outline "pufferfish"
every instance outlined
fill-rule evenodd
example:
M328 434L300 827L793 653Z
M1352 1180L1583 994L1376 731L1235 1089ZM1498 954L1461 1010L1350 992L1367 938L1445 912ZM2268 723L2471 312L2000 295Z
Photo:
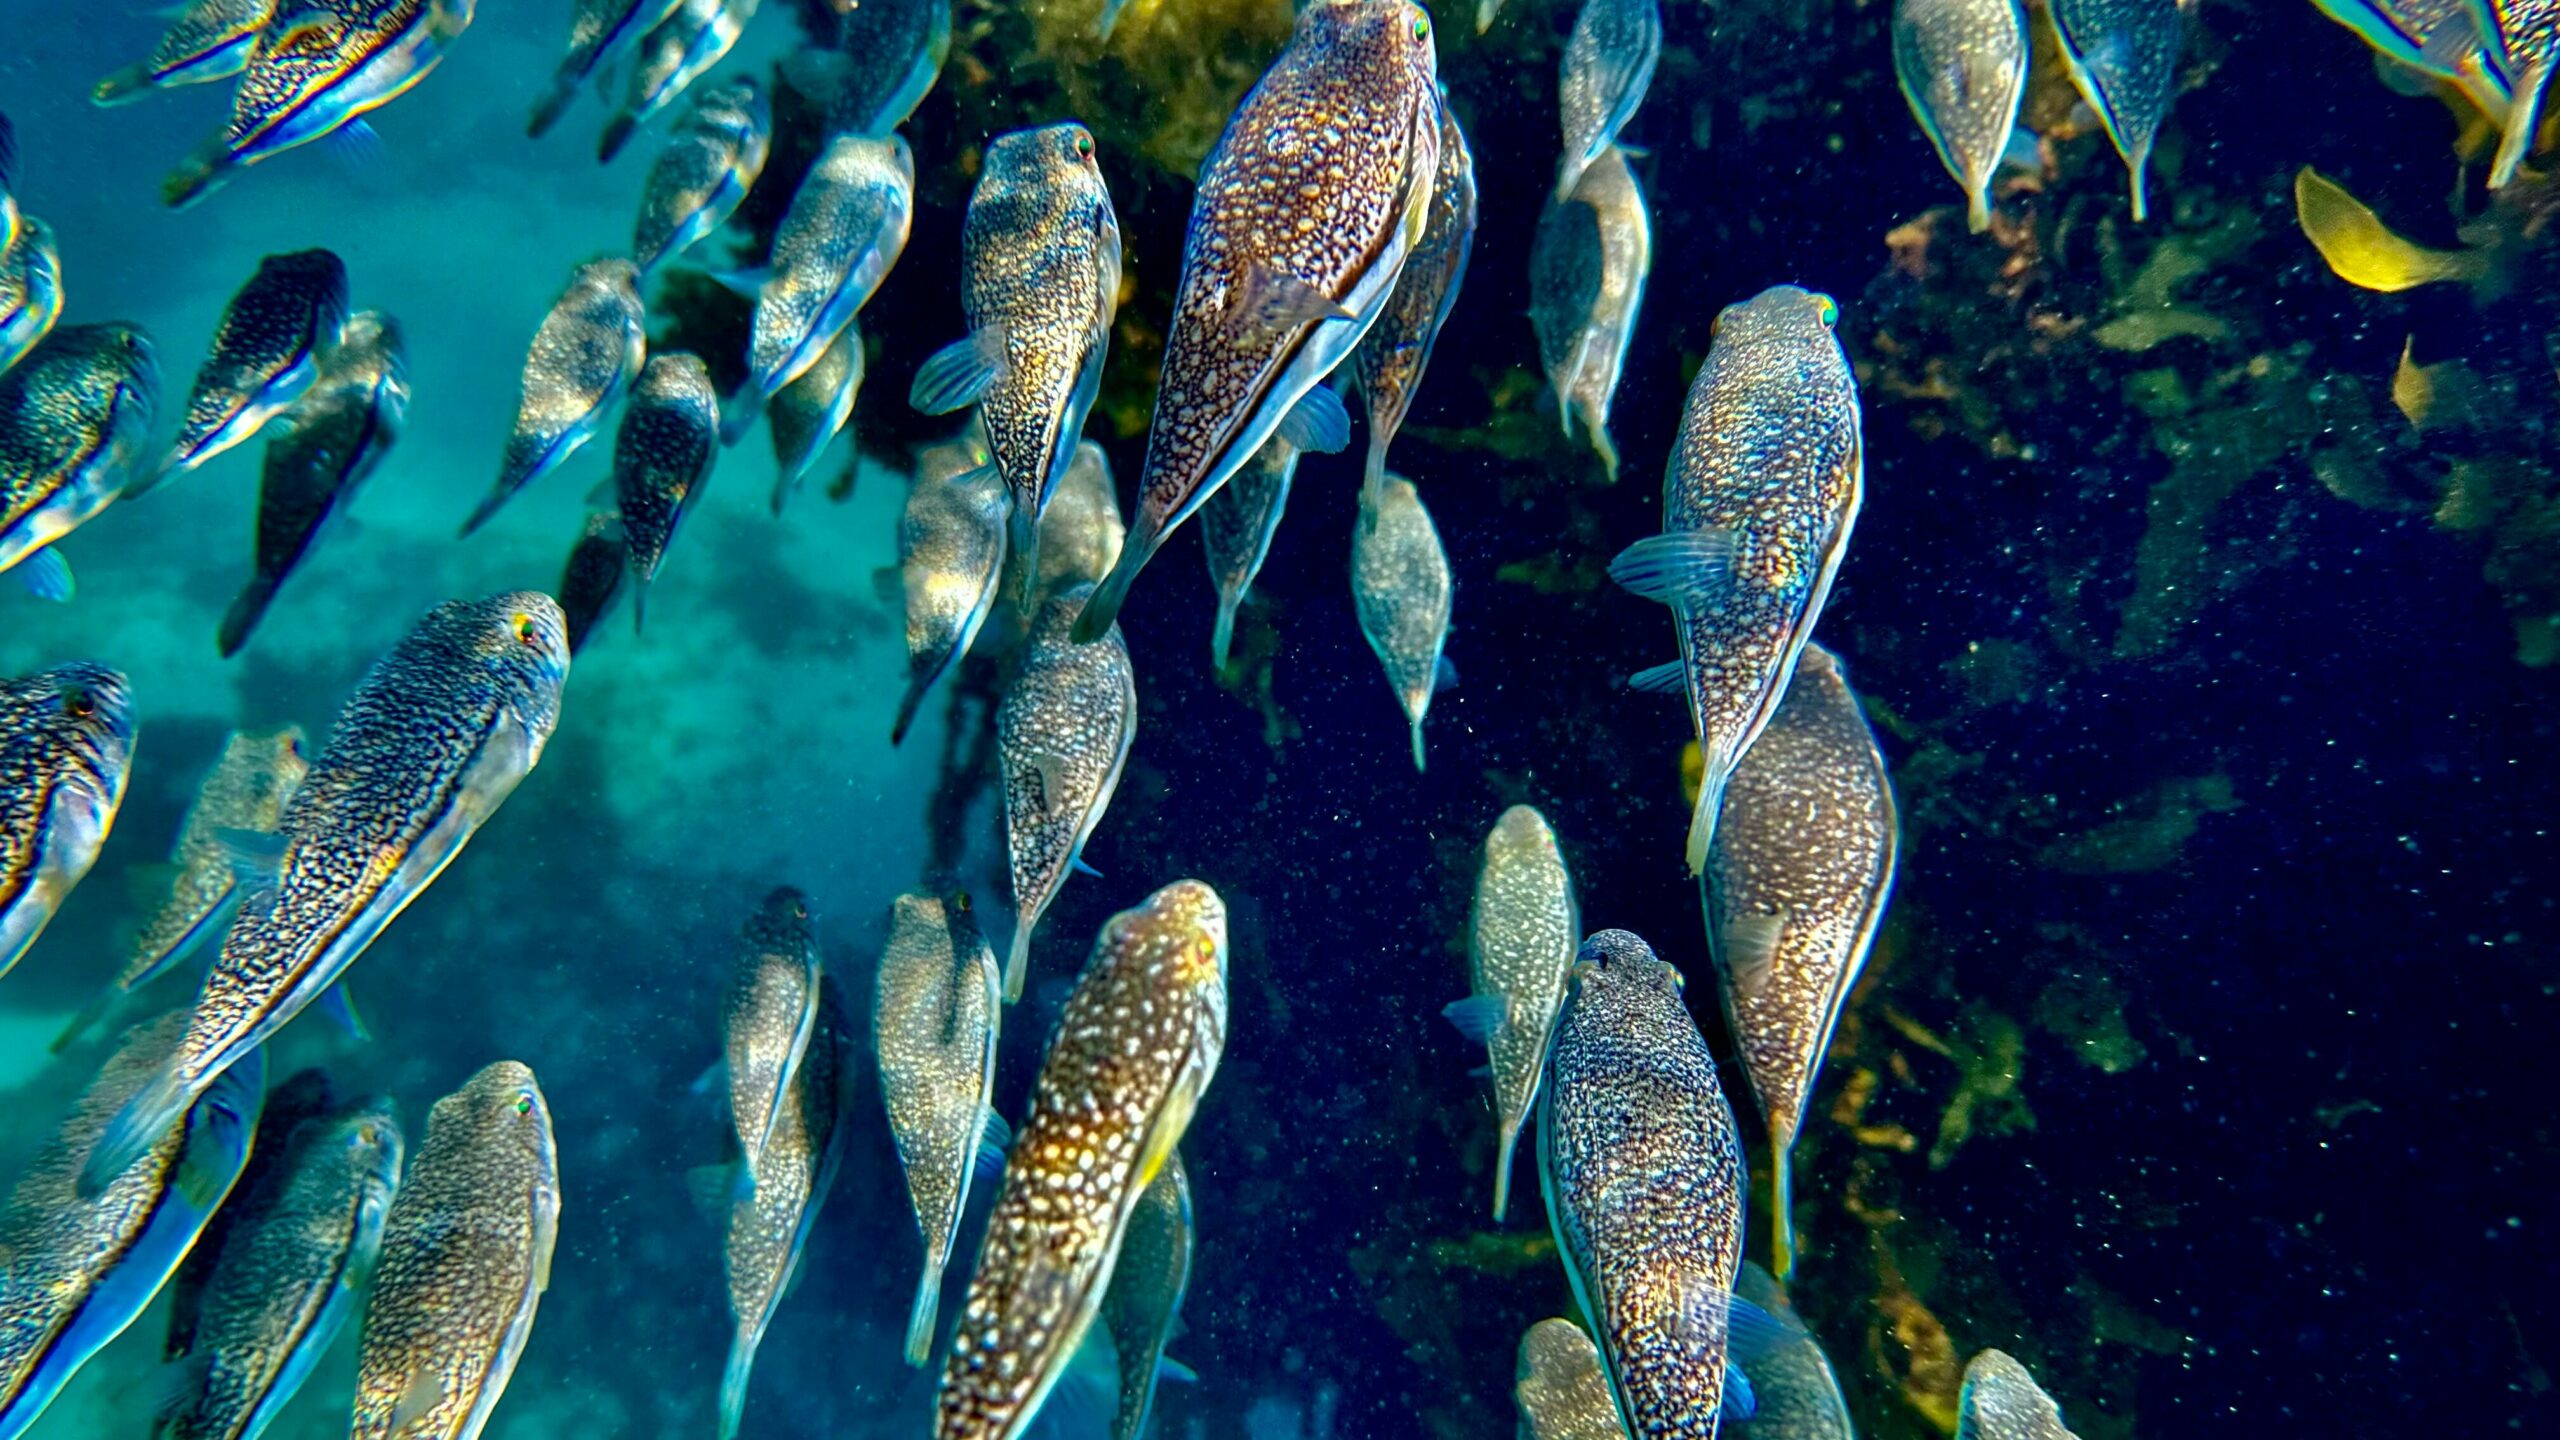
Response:
M1136 1206L1170 1160L1219 1064L1228 1023L1226 913L1217 893L1197 880L1179 880L1106 923L1047 1048L1027 1117L1017 1133L959 1319L937 1399L936 1440L1017 1440L1028 1430L1099 1314Z
M1330 0L1301 10L1290 43L1237 109L1203 171L1190 222L1139 491L1139 511L1119 561L1078 620L1075 639L1089 643L1110 630L1137 574L1171 534L1277 434L1301 449L1330 453L1348 446L1348 412L1324 380L1351 355L1381 315L1409 256L1425 234L1439 161L1440 109L1430 17L1410 0Z

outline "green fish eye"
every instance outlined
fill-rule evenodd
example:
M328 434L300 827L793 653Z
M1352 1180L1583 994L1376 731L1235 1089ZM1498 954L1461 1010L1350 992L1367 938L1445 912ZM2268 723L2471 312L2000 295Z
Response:
M1417 15L1412 22L1412 38L1417 43L1427 40L1430 34L1430 21L1427 15Z
M1826 328L1835 327L1839 312L1837 305L1829 296L1818 294L1814 296L1820 321Z
M530 1094L520 1093L514 1104L514 1112L520 1117L530 1116L534 1108L534 1100Z

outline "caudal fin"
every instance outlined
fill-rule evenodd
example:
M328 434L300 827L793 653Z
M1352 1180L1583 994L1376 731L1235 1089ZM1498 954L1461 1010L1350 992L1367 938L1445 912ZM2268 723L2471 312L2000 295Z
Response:
M1493 1218L1497 1225L1503 1223L1506 1214L1513 1164L1520 1128L1516 1122L1504 1121L1499 1132L1494 1195Z
M719 1432L720 1440L733 1440L740 1428L755 1352L754 1340L742 1331L734 1341L723 1376L720 1403Z
M1018 1002L1024 991L1032 935L1037 916L1030 912L1017 917L1017 928L1013 939L1004 974L1004 999L1007 1004Z
M277 589L276 581L264 576L251 579L228 609L219 624L217 642L220 655L227 659L237 654L270 605Z
M95 1143L76 1183L79 1199L95 1199L131 1166L142 1159L171 1127L180 1121L193 1097L183 1082L171 1071L162 1070L116 1113Z
M1771 1187L1772 1253L1771 1270L1780 1279L1786 1279L1791 1272L1794 1256L1791 1208L1791 1167L1788 1146L1773 1142Z
M1072 638L1078 643L1092 643L1109 631L1124 604L1136 573L1141 570L1158 542L1153 534L1133 534L1128 538L1113 569L1085 600L1072 631Z
M1713 773L1712 764L1708 774L1703 778L1688 833L1686 859L1689 874L1694 877L1704 873L1728 776Z
M527 133L530 138L540 138L555 124L575 97L578 87L578 77L565 65L552 79L548 89L538 100L529 117Z
M148 67L138 64L123 68L101 79L93 89L91 97L94 104L101 107L117 106L139 99L152 86Z
M906 1334L904 1357L908 1366L921 1368L927 1363L935 1337L942 1272L940 1267L928 1265L924 1271L913 1304Z

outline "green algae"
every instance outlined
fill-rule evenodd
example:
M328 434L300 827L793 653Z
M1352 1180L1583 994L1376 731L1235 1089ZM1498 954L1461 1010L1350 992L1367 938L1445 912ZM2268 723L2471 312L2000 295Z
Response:
M2070 875L2134 874L2160 870L2177 862L2206 815L2232 812L2240 805L2228 774L2217 772L2201 776L2174 778L2160 782L2141 795L2113 807L2112 819L2044 845L2037 858L2039 865Z

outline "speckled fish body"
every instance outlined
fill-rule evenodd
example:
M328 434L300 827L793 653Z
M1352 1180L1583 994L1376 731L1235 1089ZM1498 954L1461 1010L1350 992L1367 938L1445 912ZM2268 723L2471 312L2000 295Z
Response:
M2356 32L2378 51L2396 62L2455 84L2492 123L2504 128L2514 92L2496 49L2493 26L2469 0L2313 0L2332 19Z
M562 1198L551 1115L531 1069L510 1059L494 1063L435 1105L386 1223L373 1290L363 1319L351 1438L360 1440L475 1440L516 1368L549 1278Z
M255 1207L233 1220L206 1289L192 1347L200 1380L166 1417L156 1434L166 1440L255 1440L293 1398L354 1310L356 1298L374 1267L401 1170L403 1143L396 1112L386 1099L343 1115L308 1122L290 1138L290 1166L267 1193L239 1197Z
M1562 124L1563 156L1553 194L1558 200L1573 194L1582 171L1610 150L1646 95L1661 52L1662 23L1658 0L1584 0L1561 55L1558 93Z
M971 1189L977 1151L995 1132L990 1120L1002 1009L998 965L963 896L944 899L908 893L893 901L890 936L879 965L875 996L875 1043L883 1100L923 1246L923 1268L906 1335L905 1358L913 1367L925 1364L933 1342L943 1278Z
M722 1440L734 1438L743 1413L754 1359L781 1299L790 1292L808 1237L841 1157L845 1132L840 1113L845 1093L849 1040L841 1001L831 980L812 990L822 995L804 1062L792 1070L775 1110L774 1123L754 1163L752 1187L732 1198L728 1214L724 1258L730 1307L736 1326L722 1384L719 1433Z
M1862 445L1856 381L1832 332L1838 309L1828 297L1779 285L1721 312L1708 357L1692 384L1665 481L1664 534L1636 543L1611 563L1611 577L1638 595L1671 605L1682 655L1677 668L1659 667L1638 677L1638 688L1685 689L1706 766L1686 845L1690 873L1702 873L1729 777L1777 707L1818 617L1851 534L1862 497Z
M587 516L580 538L567 558L559 592L566 627L565 636L570 654L576 655L625 588L630 572L630 550L621 517L614 512L593 512Z
M15 679L0 679L0 977L20 961L106 845L133 769L133 697L122 673L96 664L69 664Z
M1552 1318L1538 1322L1521 1339L1516 1366L1514 1396L1522 1424L1522 1440L1625 1440L1594 1341L1569 1319Z
M600 137L598 160L611 161L640 126L678 99L687 88L724 59L760 6L759 0L682 0L639 40L623 106L607 123Z
M650 584L657 576L678 529L705 489L718 453L719 404L705 363L692 353L677 351L651 356L635 384L617 433L613 465L613 487L630 552L636 629Z
M319 380L287 414L288 426L268 444L260 484L253 576L219 624L218 647L226 658L238 652L285 580L345 517L359 490L387 456L405 429L409 390L402 330L395 320L368 310L350 321L344 341L325 359Z
M1493 1214L1497 1224L1505 1217L1516 1143L1534 1108L1544 1072L1546 1055L1580 938L1579 913L1572 880L1553 829L1535 807L1515 804L1503 813L1487 837L1475 887L1469 925L1470 998L1448 1008L1463 1030L1487 1047L1499 1129Z
M2078 1440L2064 1424L2058 1405L2021 1362L1999 1350L1986 1350L1977 1354L1966 1366L1959 1401L1957 1440Z
M893 729L892 744L902 741L930 687L969 650L992 605L1005 556L1009 493L993 467L981 466L943 477L918 471L904 508L899 529L899 570L902 583L909 680Z
M209 354L195 376L178 435L152 484L165 482L242 443L300 399L320 375L327 352L340 343L349 319L347 274L339 257L323 248L264 257L252 278L233 296L217 328Z
M1620 461L1608 428L1610 412L1638 315L1652 257L1652 233L1647 203L1622 150L1613 147L1583 171L1569 199L1549 202L1540 219L1531 256L1531 318L1564 433L1570 438L1577 417L1611 481L1615 481Z
M1111 1338L1119 1369L1118 1401L1112 1427L1113 1440L1138 1440L1146 1428L1167 1343L1185 1298L1192 1269L1194 1236L1191 1187L1178 1151L1168 1156L1165 1165L1132 1209L1099 1317Z
M712 88L696 99L690 111L652 165L635 229L633 256L643 278L725 225L763 170L770 153L771 117L767 93L752 77L741 77Z
M937 1398L936 1440L1016 1440L1025 1433L1088 1331L1109 1288L1133 1210L1172 1157L1219 1063L1227 1030L1227 926L1223 904L1209 886L1183 879L1106 923L1046 1050L1026 1119L1016 1135L960 1316Z
M818 362L772 397L767 418L776 456L777 478L772 500L772 511L779 516L787 500L847 422L866 372L865 342L858 326L849 324L822 354Z
M1385 310L1354 355L1354 369L1368 417L1369 431L1365 477L1372 494L1383 479L1387 450L1411 406L1439 332L1461 290L1478 220L1473 157L1454 110L1444 98L1440 104L1438 161L1425 229L1389 296Z
M1118 502L1115 479L1107 455L1097 443L1080 440L1042 515L1032 588L1036 599L1044 602L1080 585L1098 584L1116 562L1127 536ZM1022 568L1009 553L1007 564Z
M810 1045L819 1012L820 953L807 898L801 891L785 885L768 894L742 931L723 1007L724 1055L730 1116L746 1172L753 1175Z
M1895 70L1903 93L1926 138L1966 196L1969 229L1977 234L1989 228L1991 182L2010 139L2025 92L2030 48L2025 11L2017 0L1897 0L1892 19Z
M1107 352L1121 277L1121 236L1090 133L1080 124L1065 122L997 136L987 147L962 236L962 302L970 334L925 361L910 396L918 408L937 414L975 404L995 463L1013 497L1011 542L1027 565L1036 565L1040 518L1071 461L1098 387Z
M292 1139L305 1122L324 1119L345 1109L326 1071L316 1066L297 1071L268 1087L255 1128L249 1158L226 1203L214 1213L165 1287L169 1314L162 1354L165 1364L176 1364L193 1355L206 1293L228 1237L243 1216L265 1207L281 1191L291 1169Z
M177 12L147 60L104 77L93 89L92 100L102 106L129 103L156 89L169 89L228 77L239 73L247 64L260 33L275 7L275 0L195 0Z
M1734 1117L1716 1077L1714 1063L1682 999L1683 977L1633 934L1611 929L1586 939L1574 967L1539 1103L1541 1180L1554 1235L1578 1301L1594 1332L1612 1394L1633 1440L1714 1440L1724 1392L1729 1302L1741 1256L1746 1171Z
M159 371L152 342L137 326L109 323L58 327L0 379L0 572L10 571L89 520L125 493L137 470L157 410Z
M1240 608L1266 558L1284 512L1301 451L1276 435L1201 508L1203 549L1218 596L1218 610L1212 633L1213 664L1223 671L1230 655L1234 627Z
M24 216L14 239L0 253L0 374L5 374L43 340L58 320L64 303L57 241L49 225L34 216Z
M528 120L527 135L538 138L549 130L573 100L579 87L593 77L607 74L623 54L676 10L683 0L573 0L568 48L543 95L538 100Z
M477 0L279 0L240 74L228 126L167 177L162 190L164 202L177 209L193 204L240 169L347 127L410 89L432 71L473 19Z
M1820 646L1808 644L1777 712L1734 772L1704 879L1708 931L1718 964L1726 1012L1773 1148L1773 1261L1782 1276L1792 1265L1788 1158L1839 1014L1872 946L1891 889L1898 846L1898 812L1884 761L1837 660Z
M232 732L214 769L206 776L185 816L171 858L172 880L168 896L144 919L129 956L114 980L72 1023L54 1047L58 1052L122 999L184 961L228 921L238 898L237 872L222 836L228 831L263 833L275 830L283 804L308 769L303 731L293 725L269 732Z
M2560 0L2471 0L2474 15L2493 42L2490 51L2497 67L2511 82L2512 101L2488 178L2489 188L2502 188L2510 182L2533 145L2553 71L2560 63Z
M1452 610L1451 570L1433 521L1410 480L1387 474L1375 502L1364 498L1361 521L1355 524L1352 548L1352 588L1360 625L1410 723L1413 756L1418 772L1424 768L1423 724L1434 692L1443 682L1443 652Z
M904 249L912 210L914 171L912 153L903 137L870 138L846 135L833 139L805 178L775 236L771 272L758 291L753 323L749 363L751 393L767 398L811 367L855 317Z
M90 870L111 829L129 778L136 719L125 677L108 667L82 662L0 682L0 975L5 975L30 948L68 894Z
M78 1369L146 1310L232 1188L246 1163L264 1086L264 1056L255 1053L193 1103L178 1122L115 1171L94 1195L83 1195L77 1183L113 1113L166 1062L185 1021L174 1013L130 1031L57 1132L18 1176L0 1217L0 1252L9 1258L0 1280L0 1440L23 1436Z
M615 258L580 265L537 329L523 365L518 409L495 484L462 527L465 536L480 528L518 491L563 463L601 429L643 369L647 343L639 270L629 260Z
M1746 1260L1741 1267L1736 1286L1737 1296L1775 1317L1784 1340L1752 1360L1747 1372L1755 1406L1746 1431L1751 1440L1855 1440L1855 1433L1839 1383L1828 1357L1794 1312L1778 1282L1761 1266Z
M1204 170L1192 210L1129 544L1079 624L1078 639L1090 641L1114 623L1135 577L1169 535L1288 423L1292 443L1340 448L1348 434L1337 397L1311 394L1355 350L1379 316L1428 220L1439 147L1436 60L1428 15L1408 0L1334 0L1301 9L1292 39L1232 116Z
M568 663L563 618L555 601L533 591L439 605L370 670L342 709L325 749L286 802L279 819L274 875L251 882L190 1017L188 1032L170 1066L119 1116L83 1184L100 1183L165 1130L185 1104L327 989L396 916L436 878L537 762L556 722Z
M886 136L905 123L932 88L947 58L952 39L952 0L866 0L861 5L839 4L827 12L833 34L811 36L814 45L785 62L785 73L823 109L827 133Z
M1117 789L1139 718L1134 677L1125 643L1115 627L1096 642L1080 643L1072 638L1073 622L1092 592L1080 586L1044 606L1033 626L1020 669L998 708L998 762L1003 791L1016 929L1005 971L1006 1000L1021 998L1034 928L1065 883Z
M2054 0L2050 11L2070 78L2103 125L2129 170L2132 213L2137 224L2147 218L2147 164L2157 135L2177 93L2178 63L2184 36L2184 16L2178 0ZM2555 20L2560 20L2560 2L2533 0L2551 5Z

